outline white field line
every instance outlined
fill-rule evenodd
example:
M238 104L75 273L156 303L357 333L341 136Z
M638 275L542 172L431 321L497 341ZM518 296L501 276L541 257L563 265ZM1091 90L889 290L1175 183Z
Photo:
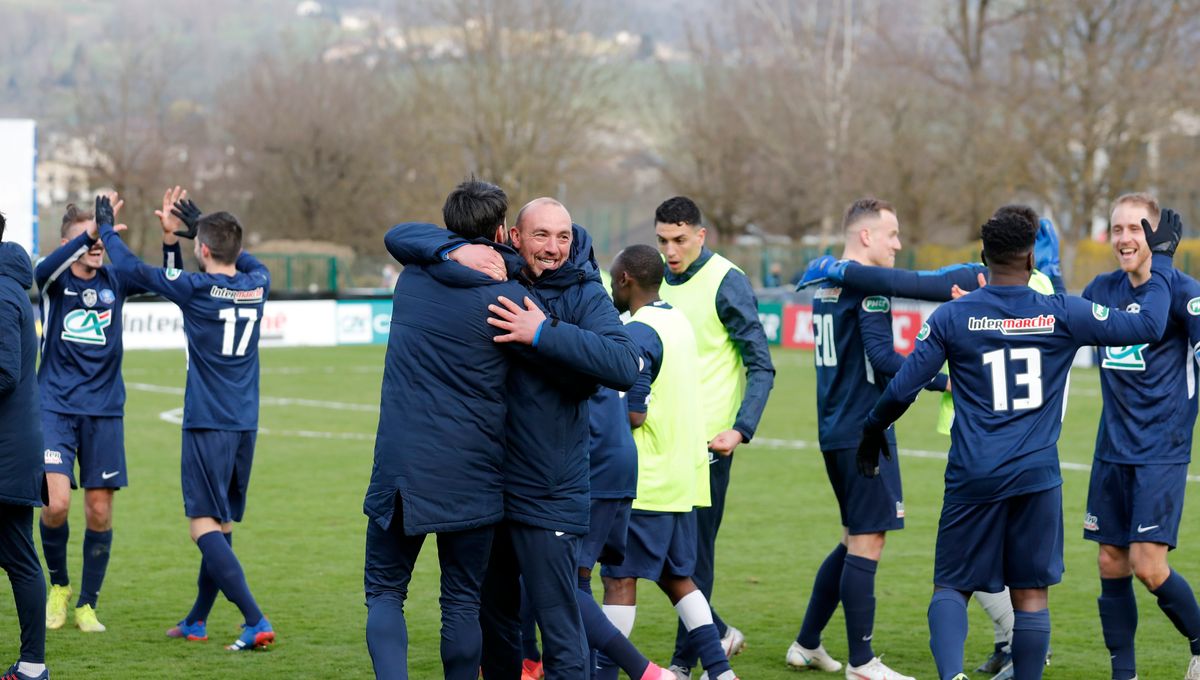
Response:
M794 440L763 438L756 437L753 441L753 445L777 449L805 449L820 450L817 442L802 440ZM899 453L910 457L939 460L947 460L947 453L935 451L900 448ZM1091 468L1090 464L1086 464L1067 461L1060 461L1061 469L1083 472L1090 472ZM1187 482L1200 482L1200 475L1188 475Z

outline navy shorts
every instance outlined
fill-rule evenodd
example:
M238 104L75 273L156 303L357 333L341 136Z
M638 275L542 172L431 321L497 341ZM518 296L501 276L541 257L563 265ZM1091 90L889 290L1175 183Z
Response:
M1005 586L1018 589L1043 588L1059 583L1064 570L1063 549L1062 495L1060 486L1050 489L980 504L944 503L939 524L935 555L934 585L966 592L981 591L992 593L1001 592Z
M84 488L122 488L128 485L124 441L123 418L64 414L42 410L41 417L45 445L44 454L44 467L46 472L66 475L70 480L71 488L78 488L74 470L77 458L80 472L78 477Z
M895 444L890 442L891 460L881 457L879 461L879 474L872 478L866 478L857 471L856 449L845 449L823 452L827 474L838 501L842 524L852 536L904 529L904 504L899 464Z
M619 566L625 559L626 547L632 499L592 499L590 507L590 528L581 545L578 562L578 568L592 569L598 561L603 564Z
M636 578L658 581L662 576L691 577L695 571L697 548L697 528L695 511L684 513L665 513L633 510L630 515L628 526L628 535L624 561L619 565L602 565L602 577L617 578Z
M257 432L192 429L184 429L182 437L181 475L185 513L188 518L211 517L223 523L242 520L244 512Z
M1154 542L1176 547L1179 527L1182 515L1189 464L1139 465L1117 464L1098 460L1093 462L1084 522L1084 538L1108 545L1127 547L1134 542Z

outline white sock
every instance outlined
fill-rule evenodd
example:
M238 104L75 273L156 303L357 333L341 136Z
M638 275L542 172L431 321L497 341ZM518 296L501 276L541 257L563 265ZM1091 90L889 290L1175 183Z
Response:
M719 676L716 680L737 680L736 676L733 671L734 670L729 670Z
M633 629L636 616L636 605L615 605L603 604L602 611L612 624L628 639Z
M18 672L26 675L35 677L43 673L46 669L46 665L21 661L18 664Z
M681 598L674 606L687 631L691 631L702 626L713 624L712 612L708 602L702 592L696 590Z
M1011 644L1014 615L1009 591L1007 587L1005 590L999 593L976 592L974 595L993 621L994 629L994 642L998 644L1002 643Z

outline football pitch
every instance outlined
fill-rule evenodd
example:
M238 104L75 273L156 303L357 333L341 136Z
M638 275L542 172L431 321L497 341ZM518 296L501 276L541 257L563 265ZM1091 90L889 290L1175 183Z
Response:
M371 468L383 355L383 347L262 350L261 427L245 522L235 528L234 544L256 597L278 633L279 641L270 651L234 654L222 649L237 636L240 616L222 597L209 618L207 643L184 643L163 634L190 609L200 555L188 537L179 488L179 425L185 369L182 351L126 352L127 399L126 436L131 486L116 496L113 555L97 611L107 633L86 635L69 626L47 634L47 660L54 678L373 678L364 640L362 565L365 522L360 506ZM725 620L744 631L749 646L733 663L742 680L798 677L783 664L784 652L797 633L816 569L840 536L838 513L817 446L812 353L776 350L777 382L755 443L737 450L727 511L719 540L715 604ZM947 439L934 431L938 395L925 392L898 426L905 486L906 530L890 535L878 575L874 648L890 666L921 679L935 678L925 614L931 589L932 559ZM1109 666L1097 615L1096 545L1080 538L1088 473L1100 405L1098 372L1076 369L1060 446L1063 470L1067 574L1051 592L1053 662L1045 678L1107 678ZM428 541L407 601L411 678L439 678L436 546ZM1182 677L1189 657L1187 646L1140 584L1135 584L1139 602L1139 676L1144 680ZM672 650L676 616L661 592L644 582L633 640L650 658L665 665ZM1179 549L1172 554L1173 565L1200 586L1200 520L1194 503L1185 509ZM17 623L6 578L0 581L0 663L17 657ZM991 652L993 626L974 603L966 657L971 670ZM70 570L77 593L84 523L81 493L72 496ZM844 662L847 648L840 609L825 633L825 646Z

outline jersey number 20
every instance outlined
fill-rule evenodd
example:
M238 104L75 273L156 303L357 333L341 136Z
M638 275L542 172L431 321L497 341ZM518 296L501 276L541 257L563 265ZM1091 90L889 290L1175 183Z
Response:
M1008 393L1008 373L1005 353L1008 353L1008 361L1023 362L1025 371L1013 375L1014 386L1026 386L1028 396L1011 399L1011 410L1026 410L1040 407L1043 402L1043 395L1041 375L1041 359L1039 349L1030 347L1019 348L999 349L982 354L982 361L985 366L990 366L993 391L993 407L995 411L1010 411L1010 401Z
M221 309L218 315L224 322L224 328L221 354L225 356L245 356L254 326L258 319L258 309L250 308L237 309L231 308ZM238 317L248 320L237 343L236 352L234 346L237 321Z
M834 335L832 314L818 314L813 316L814 336L815 362L817 367L837 367L836 340Z

